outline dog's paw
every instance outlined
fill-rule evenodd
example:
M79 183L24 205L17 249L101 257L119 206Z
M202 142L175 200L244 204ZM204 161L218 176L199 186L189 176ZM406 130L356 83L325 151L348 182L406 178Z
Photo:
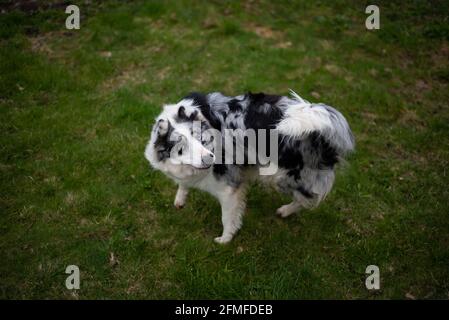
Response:
M177 201L175 199L174 205L176 209L181 209L185 206L185 202Z
M185 206L188 192L187 193L187 189L178 188L177 194L176 194L174 202L174 206L178 209L182 209Z
M289 206L288 205L284 205L276 210L276 215L277 215L282 218L285 218L291 215L294 211L290 210Z
M232 239L232 236L222 236L220 237L216 237L214 240L216 243L223 244L229 243Z

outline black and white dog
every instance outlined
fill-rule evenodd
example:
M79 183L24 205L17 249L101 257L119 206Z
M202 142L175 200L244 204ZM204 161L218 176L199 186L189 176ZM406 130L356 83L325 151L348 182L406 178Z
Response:
M228 243L242 225L242 218L245 208L245 190L248 183L254 177L270 183L280 191L290 194L293 199L291 203L280 207L277 211L278 216L286 217L303 207L307 208L317 205L331 190L335 178L334 165L354 149L354 138L346 120L340 112L324 104L313 104L300 98L295 92L291 91L291 97L250 93L234 97L229 97L217 92L208 94L192 93L175 104L165 105L161 114L157 117L144 155L154 168L163 172L179 185L174 204L178 208L184 207L189 189L193 187L209 192L218 199L222 208L223 234L214 240L219 243ZM238 153L238 146L244 146Z

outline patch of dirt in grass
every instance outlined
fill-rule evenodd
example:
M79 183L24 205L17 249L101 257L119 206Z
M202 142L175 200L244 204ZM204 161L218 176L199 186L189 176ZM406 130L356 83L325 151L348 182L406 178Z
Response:
M370 218L373 220L384 220L384 213L380 211L375 211L370 214Z
M409 53L405 52L398 52L397 60L398 66L402 69L406 70L410 70L414 63L414 59L413 58Z
M292 81L300 79L306 75L307 75L320 68L322 62L320 58L318 57L306 56L298 62L297 66L299 67L290 69L285 75L288 80Z
M362 224L359 222L354 221L352 218L345 218L343 219L345 223L348 226L352 232L359 236L364 236L371 235L375 232L374 231L369 224Z
M105 241L110 239L112 235L112 233L109 227L107 227L101 226L93 230L89 230L85 232L80 233L80 237L84 239L95 240Z
M0 9L2 12L6 12L14 10L19 10L28 14L31 14L41 10L64 8L70 4L65 1L47 1L25 0L20 0L8 1L9 0L0 3Z
M218 24L217 19L216 19L212 17L207 17L202 23L202 27L205 29L213 29L218 27Z
M310 95L316 99L320 99L321 97L321 96L318 92L314 91L312 91L311 90Z
M160 230L159 213L149 207L148 209L145 209L136 211L131 209L128 214L133 214L136 220L136 224L138 227L135 234L129 236L126 240L131 241L135 238L150 240L153 241L155 234Z
M402 110L401 114L398 120L399 123L403 125L407 125L407 126L411 125L418 129L424 129L426 126L424 121L418 116L414 110L404 109L406 110Z
M431 85L423 80L417 80L415 84L416 89L421 92L424 91L429 91L431 89Z
M74 192L68 191L64 199L64 203L69 206L75 205L79 200L80 199L79 195Z
M143 277L138 278L140 279L134 280L127 280L130 282L130 286L126 289L126 293L129 295L132 294L143 293L143 288L141 284L143 279Z
M128 85L134 86L135 85L146 83L148 79L147 79L146 75L147 65L143 64L134 64L124 68L117 73L117 75L104 81L100 86L100 91L113 91Z
M425 105L429 110L437 108L437 104L433 103L434 102L430 103L431 101L427 95L432 92L440 90L445 85L437 81L433 81L429 78L425 79L418 79L415 81L410 83L404 80L404 81L398 78L393 78L392 82L395 86L391 86L387 89L394 95L399 95L403 97L406 102L412 105L420 104Z
M313 69L318 68L322 65L322 61L321 57L314 56L309 55L305 57L304 58L302 64L310 67Z
M342 75L343 73L343 69L336 65L330 64L326 64L324 67L324 69L333 75Z
M86 142L90 142L94 141L97 137L97 128L90 128L88 129L80 128L74 130L74 135L76 135L76 137L80 139L84 139ZM102 126L101 130L102 129L107 130L109 129L109 126L107 124L106 126Z
M169 66L167 66L163 68L157 73L157 77L159 80L163 80L166 79L169 74L170 76L171 67Z
M278 48L284 49L289 48L292 46L292 42L290 41L284 41L286 42L281 42L276 44L275 47Z
M150 26L151 27L158 27L162 26L162 22L159 20L155 20L150 17L144 17L136 16L138 17L134 17L133 20L136 23L138 23Z
M324 40L320 40L319 42L322 48L326 51L328 51L334 48L334 45L332 41L325 39Z
M49 32L40 34L33 36L28 37L30 44L30 48L32 52L44 55L51 59L59 59L65 57L72 49L66 46L62 47L57 50L53 50L51 44L55 41L63 38L72 37L74 33L69 31L53 31ZM71 42L67 40L67 44L71 44L75 45L76 41Z
M48 55L52 55L53 54L53 50L49 47L47 43L46 36L44 35L37 35L39 36L27 38L31 44L31 50L34 52L44 53Z
M424 155L416 153L406 151L401 145L395 144L393 144L388 146L388 150L390 154L394 155L396 159L404 159L409 160L415 163L418 163L424 166L428 164L428 160ZM430 156L427 153L426 156Z
M211 80L212 79L208 71L204 71L206 72L203 72L195 74L192 80L192 81L196 86L198 88L203 88L207 87ZM231 89L227 86L223 89L228 90L230 90Z
M431 74L432 72L432 78L437 80L439 84L443 85L447 85L449 82L449 43L446 41L441 44L440 48L432 53L429 58L432 63Z
M245 26L246 30L250 32L254 33L260 37L266 39L275 39L279 40L280 39L284 36L283 32L277 30L273 30L271 27L267 26L257 25L253 23L250 23Z
M50 39L53 37L52 33L44 33L46 34L41 34L34 37L29 37L28 39L30 42L32 52L41 53L51 57L54 55L54 51L50 48L48 44Z
M99 52L99 55L104 58L108 59L112 57L112 52L110 51L103 51Z
M379 118L378 115L370 112L365 111L361 113L362 116L365 121L375 125L376 124L376 120Z
M431 54L431 60L435 66L447 65L449 62L449 43L445 40L438 49Z

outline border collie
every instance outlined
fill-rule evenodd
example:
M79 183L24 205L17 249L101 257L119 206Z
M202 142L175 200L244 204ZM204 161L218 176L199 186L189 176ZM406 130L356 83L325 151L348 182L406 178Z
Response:
M280 191L292 196L292 202L282 206L275 212L282 217L286 217L302 208L309 208L318 205L330 191L334 182L334 166L354 149L355 144L353 135L346 120L340 112L328 105L311 103L298 96L295 92L291 91L291 97L272 95L261 93L250 93L234 97L229 97L217 92L207 94L191 93L176 104L165 105L162 112L157 118L145 151L145 157L155 169L159 170L179 184L174 204L179 209L185 205L189 188L197 188L208 192L219 200L222 210L223 234L214 240L218 243L228 243L242 226L242 218L245 208L245 190L249 182L254 178L267 182ZM240 153L233 150L239 146L243 146Z

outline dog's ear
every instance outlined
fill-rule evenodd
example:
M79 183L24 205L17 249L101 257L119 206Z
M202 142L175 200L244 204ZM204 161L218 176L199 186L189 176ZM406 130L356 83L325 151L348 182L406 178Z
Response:
M180 106L180 108L178 110L178 118L183 119L183 120L188 118L185 112L185 108L184 106Z
M203 117L209 122L212 127L218 130L221 130L221 124L220 120L215 113L211 108L211 106L209 105L207 96L201 93L196 92L192 92L183 99L189 99L193 100L193 104L199 107L201 112L200 121Z
M165 119L159 119L156 125L155 129L158 135L162 137L168 135L166 134L170 131L171 125L169 121Z
M156 136L154 143L154 147L157 152L158 157L159 161L161 161L166 158L170 157L170 151L174 144L174 142L170 140L171 135L174 130L174 128L171 124L169 120L165 119L159 119L155 125L154 129L154 133Z
M188 115L187 116L186 109L184 106L180 106L178 110L177 117L179 122L186 121L193 121L197 120L198 111L196 110L195 110Z

